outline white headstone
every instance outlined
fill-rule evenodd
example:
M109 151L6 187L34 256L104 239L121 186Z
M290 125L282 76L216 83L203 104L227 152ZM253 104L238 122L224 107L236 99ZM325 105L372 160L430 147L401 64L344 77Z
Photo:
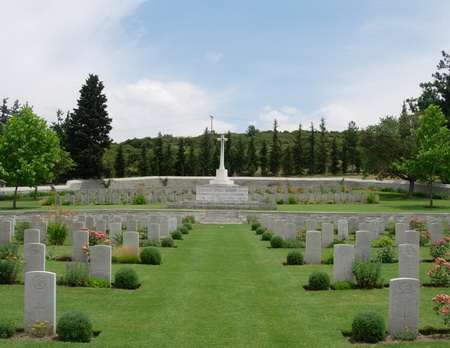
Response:
M0 221L0 243L11 243L12 233L12 225L11 221L3 220L4 221Z
M345 281L354 282L354 276L352 270L352 266L355 258L354 245L348 244L335 244L334 248L333 280L335 282L341 281Z
M127 227L126 228L127 231L132 231L137 232L137 220L131 219L127 219L126 224Z
M111 246L105 245L96 245L91 247L90 252L90 258L91 268L90 266L91 277L105 279L111 282Z
M334 240L334 224L330 223L322 223L322 247L328 247Z
M167 218L162 218L160 222L160 237L167 237L171 231L169 229L169 222Z
M122 230L122 223L118 222L113 222L111 223L110 224L110 230L109 232L110 236L110 240L112 244L113 245L117 245L118 243L115 238L116 236L120 235L120 234Z
M348 239L349 228L348 221L344 219L340 219L338 222L338 239L340 240L344 240Z
M306 234L306 252L305 263L308 264L320 264L321 262L321 232L319 231L307 231Z
M37 271L45 271L46 251L45 244L37 243L29 243L24 245L24 259L25 263L24 272Z
M405 234L404 236L405 231L409 229L409 223L403 222L399 222L401 223L396 223L395 226L396 246L401 245L399 244L404 244L405 240Z
M88 231L80 230L78 230L73 232L73 241L72 245L73 251L73 260L76 261L87 262L88 258L87 254L84 253L82 248L85 244L89 245L89 235Z
M398 266L398 270L399 278L412 278L419 279L419 245L415 244L401 244L398 248L398 259L399 263Z
M278 219L274 221L274 234L275 236L279 236L284 237L285 227L285 221L280 219Z
M36 224L36 228L40 230L40 243L45 244L46 244L47 232L47 222L45 221L38 221Z
M33 271L25 273L25 285L24 308L24 324L25 332L30 333L33 327L37 322L42 323L46 321L49 328L49 334L54 334L56 327L56 274L54 273L42 271Z
M160 237L160 225L157 223L150 223L148 229L148 239L150 240L154 240L159 241Z
M409 231L405 231L405 244L413 244L420 245L420 234L421 232L413 230L407 230Z
M443 238L443 228L442 223L438 222L433 222L435 223L431 223L430 236L430 242L432 243Z
M106 233L106 220L102 219L98 219L96 222L96 225L95 230L98 232L102 233Z
M40 243L40 230L38 229L26 229L24 232L24 243L25 245L29 243Z
M296 224L294 223L285 223L284 226L284 234L283 238L287 240L296 240L297 235Z
M95 226L95 218L92 216L87 216L86 219L85 225L87 229L93 230Z
M371 242L372 232L368 231L357 231L355 236L356 244L355 242L356 248L355 257L358 259L365 261L370 261L371 253Z
M407 329L409 333L418 334L419 318L420 296L420 283L418 279L408 278L398 278L390 280L389 293L389 335L405 334Z
M139 232L128 231L123 233L123 247L128 249L133 252L133 254L137 257L139 257Z
M318 220L313 218L310 218L306 220L306 231L316 231L318 227Z

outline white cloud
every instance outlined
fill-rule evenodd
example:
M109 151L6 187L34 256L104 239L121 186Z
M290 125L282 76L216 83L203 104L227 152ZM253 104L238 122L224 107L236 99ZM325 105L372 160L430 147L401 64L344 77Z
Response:
M219 62L223 57L223 53L216 52L212 51L208 51L210 52L207 52L206 57L209 61L211 61L215 63Z

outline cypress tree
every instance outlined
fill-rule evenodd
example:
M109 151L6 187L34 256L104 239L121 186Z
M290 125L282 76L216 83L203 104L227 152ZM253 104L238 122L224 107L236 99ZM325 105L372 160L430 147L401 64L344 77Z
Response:
M336 136L334 136L332 141L331 148L331 153L330 157L331 161L330 171L333 175L337 175L338 173L339 168L338 157L338 148L337 143Z
M276 119L274 120L273 129L272 146L270 156L270 161L269 166L271 174L275 176L278 174L280 166L280 157L281 153L280 144L278 137L278 128L277 130L278 124Z
M114 169L115 167L115 175L117 178L121 178L125 177L125 170L126 166L124 153L122 144L118 145L118 150L116 155L115 164Z
M266 176L267 174L267 161L268 163L267 156L268 154L266 141L263 139L262 141L259 160L261 168L261 176Z
M304 160L302 130L302 126L303 125L299 124L299 128L296 135L294 142L294 152L293 156L294 160L294 171L296 175L302 176L303 174L304 164Z
M311 121L310 136L309 141L310 149L309 147L308 167L308 171L309 175L312 175L316 173L316 168L315 139L315 132L314 125Z
M178 176L184 176L185 174L185 168L186 164L185 151L183 138L180 137L178 142L178 146L177 157L175 167L175 174Z

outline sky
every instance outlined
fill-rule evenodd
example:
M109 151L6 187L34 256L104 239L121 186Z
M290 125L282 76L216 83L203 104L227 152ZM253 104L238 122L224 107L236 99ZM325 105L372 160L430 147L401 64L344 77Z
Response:
M8 98L10 107L15 100L32 105L36 114L50 123L56 121L57 109L67 112L76 108L80 89L90 74L98 75L103 84L113 128L110 135L116 143L135 138L154 137L159 133L177 136L196 136L211 128L218 133L230 131L244 133L251 124L261 130L271 130L276 118L280 131L310 128L312 122L317 129L321 118L325 119L327 131L343 131L351 120L361 129L379 122L380 118L388 115L399 116L404 99L420 96L420 83L430 81L444 50L450 53L450 0L226 0L0 0L0 72L0 98Z

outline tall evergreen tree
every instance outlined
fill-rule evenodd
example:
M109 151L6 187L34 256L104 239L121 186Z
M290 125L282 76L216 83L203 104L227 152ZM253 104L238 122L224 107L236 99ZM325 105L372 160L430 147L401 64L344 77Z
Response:
M247 172L249 176L253 176L257 170L258 166L258 161L255 144L254 138L253 134L250 138L248 147L247 152Z
M225 163L225 167L228 171L228 176L233 176L235 172L233 146L232 135L230 131L228 131L226 135L227 140L225 143L224 150L224 154L225 158L224 159Z
M273 125L273 129L272 146L270 154L270 158L269 167L271 174L275 176L278 174L280 168L280 164L281 148L280 142L278 138L278 124L276 119L275 118Z
M293 157L292 153L291 148L288 144L283 151L282 162L281 164L283 173L284 176L288 176L292 175L294 169L293 162Z
M317 151L317 173L320 174L325 174L327 168L328 156L328 148L326 136L326 131L325 120L322 116L321 121L319 126L320 134L319 132Z
M185 170L186 162L185 153L184 142L183 138L180 137L178 141L178 148L176 161L175 168L175 174L178 176L184 176L185 174Z
M115 175L117 178L121 178L125 177L126 166L124 153L122 144L119 144L117 152L115 162Z
M212 147L211 134L208 130L208 128L206 128L201 138L200 148L199 155L199 169L200 175L204 176L213 175L212 168Z
M195 152L194 143L191 138L190 140L188 153L186 161L186 175L190 176L194 176L198 174L198 159L196 154Z
M299 128L296 134L296 136L294 142L294 152L293 156L294 160L294 173L300 176L304 175L303 174L304 164L304 153L302 133L302 126L303 125L299 124Z
M163 164L164 160L163 149L163 140L161 132L159 132L157 137L155 140L154 153L152 167L153 165L153 174L157 176L162 175L163 175Z
M334 175L338 175L339 165L338 155L339 157L337 141L336 136L334 136L332 141L331 148L330 161L331 159L330 172Z
M80 91L80 97L78 100L78 106L70 115L67 121L67 135L64 140L65 142L64 147L70 154L77 166L72 173L73 177L86 179L91 178L100 178L103 172L102 163L102 157L105 150L110 146L111 142L109 134L112 128L111 124L112 120L108 115L106 102L108 101L103 91L103 82L100 81L97 75L90 74Z
M164 153L164 159L162 167L162 174L160 175L166 175L168 176L173 175L173 167L174 161L171 143L167 141Z
M314 125L311 121L310 135L309 139L309 143L310 149L309 147L308 167L308 171L309 175L313 175L316 174L316 165L315 138L315 130Z
M141 157L139 163L139 167L140 175L142 176L146 176L150 175L151 170L150 165L150 161L148 147L148 142L144 141L141 148Z
M263 139L261 144L260 155L259 160L261 168L261 176L267 176L267 172L268 158L267 159L268 154L267 145L265 140Z
M246 147L242 136L239 136L236 143L236 147L234 152L235 154L234 164L236 169L236 174L240 176L243 176L246 172Z
M361 162L361 157L360 152L358 147L359 137L359 131L354 121L350 121L347 129L343 133L343 144L342 153L343 173L346 173L349 166L351 169L351 173L356 172L357 174L360 170ZM344 165L346 165L346 169L344 172Z

